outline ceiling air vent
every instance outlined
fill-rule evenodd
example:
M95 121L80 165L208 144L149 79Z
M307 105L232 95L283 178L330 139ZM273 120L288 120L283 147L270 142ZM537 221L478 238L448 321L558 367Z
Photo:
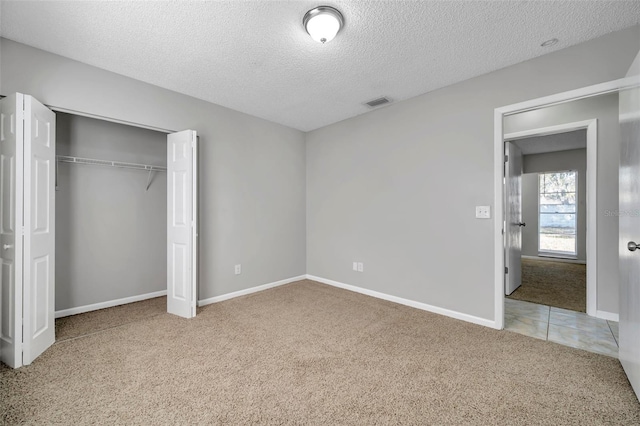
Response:
M389 98L385 97L381 97L376 99L375 99L365 103L368 107L373 108L390 103L391 101Z

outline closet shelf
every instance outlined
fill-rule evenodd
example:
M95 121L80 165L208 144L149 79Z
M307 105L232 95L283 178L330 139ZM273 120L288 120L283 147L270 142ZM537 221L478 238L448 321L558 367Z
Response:
M166 172L168 167L123 162L103 160L78 157L58 155L56 157L57 162L72 163L79 164L103 166L148 171L148 175L146 188L147 192L152 182L152 176L153 172ZM57 166L56 164L56 189L58 189L58 185Z
M123 162L103 160L68 156L58 155L56 158L58 162L72 163L90 165L108 166L113 167L158 172L162 171L166 172L168 168L161 166L140 164Z

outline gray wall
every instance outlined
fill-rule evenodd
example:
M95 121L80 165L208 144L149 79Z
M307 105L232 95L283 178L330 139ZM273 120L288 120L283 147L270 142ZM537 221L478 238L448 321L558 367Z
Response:
M524 173L522 177L522 216L526 225L522 230L522 255L531 256L538 256L538 173L571 170L578 171L577 190L577 198L578 202L577 211L577 259L586 262L586 149L578 149L557 152L527 155L523 159L524 163L523 168Z
M65 309L166 290L166 220L167 210L166 173L156 173L148 191L146 191L148 172L106 167L59 163L56 199L56 310ZM166 166L166 134L158 132L72 115L56 113L56 154L107 160Z
M306 254L305 237L305 154L304 133L203 101L167 90L5 39L1 39L0 95L20 92L32 95L45 104L64 108L177 131L190 128L198 131L200 138L199 176L200 190L200 237L199 300L304 274ZM234 275L234 266L239 262L243 266L241 275Z
M626 75L624 76L628 77L640 75L640 53L639 51L633 62L629 68Z
M307 134L307 273L486 319L494 319L494 236L497 231L492 220L474 219L475 205L493 205L493 118L494 108L622 77L640 48L640 27L625 30L472 79L311 132ZM353 272L351 268L353 260L364 262L364 273ZM600 299L602 309L616 309L609 297Z
M494 284L493 221L474 219L474 206L493 204L493 114L496 107L622 77L640 48L640 27L635 27L491 73L308 133L306 137L306 201L305 196L305 135L297 131L4 39L0 43L2 54L0 93L25 92L51 105L173 130L193 128L201 134L200 189L201 242L200 299L210 297L305 273L312 274L487 319L494 317ZM352 272L351 261L365 262L365 273ZM234 263L243 263L243 275L233 276Z
M618 93L613 93L514 115L504 118L505 133L515 132L598 118L597 203L597 310L612 313L618 313L618 286L619 280L618 257L618 217L604 214L606 210L616 210L618 205L618 169L620 154L620 140L618 110ZM629 60L633 60L634 53Z

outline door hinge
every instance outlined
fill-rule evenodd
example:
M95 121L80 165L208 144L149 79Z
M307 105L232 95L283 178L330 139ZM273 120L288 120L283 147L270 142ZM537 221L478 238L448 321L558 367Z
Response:
M508 274L508 267L505 267L505 274Z
M504 158L504 162L507 163L508 161L508 155L505 155Z

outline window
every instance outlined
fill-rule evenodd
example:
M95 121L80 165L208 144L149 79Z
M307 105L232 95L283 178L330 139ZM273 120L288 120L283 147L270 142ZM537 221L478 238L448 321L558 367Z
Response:
M539 174L539 252L572 256L577 255L576 231L577 225L577 195L576 191L577 171L563 171L561 172L543 173Z

